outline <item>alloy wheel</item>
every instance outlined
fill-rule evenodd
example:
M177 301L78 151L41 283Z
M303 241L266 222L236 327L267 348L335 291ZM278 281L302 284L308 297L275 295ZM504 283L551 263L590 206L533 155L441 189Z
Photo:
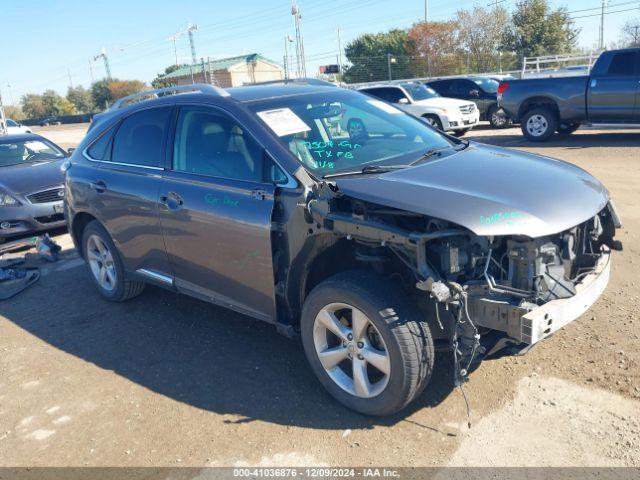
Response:
M313 336L316 353L324 370L333 382L349 394L362 398L371 398L380 394L388 384L391 370L390 357L384 341L378 330L368 317L360 310L350 305L342 303L333 303L321 308L314 321Z
M539 137L545 134L549 126L547 120L544 116L539 114L535 114L528 118L526 125L527 131L530 135L535 137Z
M91 271L101 288L107 291L112 291L116 288L117 282L117 274L114 262L113 256L107 244L97 235L91 235L87 242L87 258Z

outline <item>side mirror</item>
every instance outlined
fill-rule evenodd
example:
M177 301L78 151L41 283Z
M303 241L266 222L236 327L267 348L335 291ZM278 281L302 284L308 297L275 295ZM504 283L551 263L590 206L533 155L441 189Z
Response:
M402 99L401 97L398 101L399 104L405 104L403 105L409 104L409 100L408 99L403 97Z
M67 149L67 153L70 155L74 153L73 152L77 149L73 147Z
M480 94L479 90L475 89L474 89L470 91L470 95L473 97L477 97L476 98L480 96Z

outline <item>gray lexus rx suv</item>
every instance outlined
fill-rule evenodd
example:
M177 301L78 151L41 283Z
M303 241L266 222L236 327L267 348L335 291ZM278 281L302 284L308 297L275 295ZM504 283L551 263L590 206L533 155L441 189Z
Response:
M78 249L99 292L110 301L123 301L139 295L147 283L184 293L274 324L279 332L300 339L312 370L326 390L345 406L369 415L389 415L405 407L430 383L436 348L451 352L453 360L452 384L460 385L485 355L521 353L584 313L603 292L609 279L611 251L622 248L614 236L621 224L605 187L587 172L559 160L458 140L374 97L308 79L275 84L223 89L205 85L166 88L122 99L94 120L90 131L66 164L65 217ZM348 129L355 122L362 128Z

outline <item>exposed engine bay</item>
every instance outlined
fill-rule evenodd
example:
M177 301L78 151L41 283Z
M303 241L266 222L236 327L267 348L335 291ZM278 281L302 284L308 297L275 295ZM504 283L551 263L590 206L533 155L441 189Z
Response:
M613 238L620 222L613 206L609 203L591 218L562 232L533 238L518 235L478 236L468 229L443 220L353 199L341 194L334 184L322 183L310 198L307 206L311 221L354 243L358 259L403 283L405 290L413 292L421 309L447 342L454 355L455 385L465 382L470 368L488 353L481 339L490 333L501 333L500 348L509 347L522 352L584 312L602 292L608 280L610 250L621 250L622 244ZM561 301L570 301L575 297L587 306L573 306L569 315L562 311L567 309ZM603 276L607 276L588 292L590 303L585 300L585 285Z

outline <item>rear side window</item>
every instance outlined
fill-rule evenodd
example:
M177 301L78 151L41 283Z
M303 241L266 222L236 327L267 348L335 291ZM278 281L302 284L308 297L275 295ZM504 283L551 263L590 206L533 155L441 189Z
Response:
M109 130L102 135L91 145L87 151L87 153L91 159L95 160L106 161L110 160L111 148L111 143L113 136L114 128L110 128Z
M617 75L632 76L637 72L638 56L638 52L621 52L613 55L607 73L610 75Z
M405 94L398 88L373 88L371 89L364 90L364 92L377 97L388 102L393 103L398 103L401 98L406 98Z
M171 114L173 107L161 107L138 111L123 120L114 137L111 157L110 161L124 164L148 167L160 167L163 163L163 148Z

